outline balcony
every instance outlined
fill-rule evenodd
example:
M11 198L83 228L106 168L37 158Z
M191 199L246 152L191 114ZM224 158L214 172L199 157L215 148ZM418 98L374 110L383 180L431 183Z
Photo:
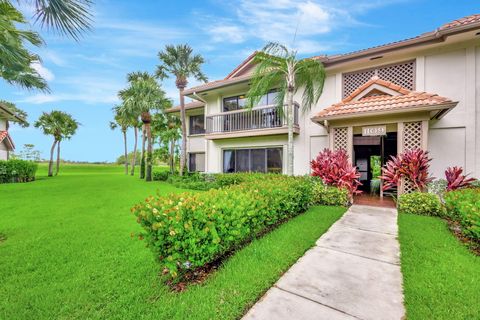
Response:
M280 109L273 105L266 105L268 106L256 107L250 110L239 110L210 115L206 117L206 139L218 139L238 137L284 134L288 133L287 122L287 105ZM299 108L298 104L294 104L294 133L299 134L299 129L298 119Z

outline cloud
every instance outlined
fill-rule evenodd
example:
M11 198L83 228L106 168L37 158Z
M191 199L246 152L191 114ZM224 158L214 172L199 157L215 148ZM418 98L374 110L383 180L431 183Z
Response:
M339 0L335 1L303 0L266 0L262 1L254 0L240 0L238 4L230 5L227 11L233 12L233 17L222 17L220 22L216 24L208 23L209 28L205 29L211 36L211 42L224 42L234 44L244 43L253 39L259 40L263 43L271 41L280 42L296 49L301 53L314 53L333 48L331 44L325 44L328 35L345 27L361 24L355 17L370 10L401 0L379 1L369 1ZM218 20L220 18L204 15L205 22ZM323 44L318 40L324 38Z
M63 88L55 91L51 94L37 93L18 100L16 102L23 103L42 104L67 101L76 101L88 104L113 104L118 102L117 92L124 87L124 83L115 78L102 77L100 76L95 77L78 75L79 76L63 78L63 79L57 83Z
M232 43L243 43L246 39L245 35L245 31L242 27L230 24L218 24L209 27L208 32L213 36L212 40L215 42L222 42L226 41Z
M47 81L53 81L55 78L54 74L47 68L38 62L35 62L31 64L31 67L37 71L39 75Z

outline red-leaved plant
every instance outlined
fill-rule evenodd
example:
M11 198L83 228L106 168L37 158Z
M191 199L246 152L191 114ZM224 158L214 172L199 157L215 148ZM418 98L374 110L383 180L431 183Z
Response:
M426 190L427 184L433 180L433 178L428 176L428 172L431 159L428 155L428 152L421 149L413 149L397 155L397 156L391 156L391 160L387 161L386 165L382 170L382 175L380 178L384 180L383 190L387 190L398 185L402 177L405 178L412 182L416 190L421 191Z
M352 166L352 165L348 158L347 152L343 150L332 151L328 149L325 149L319 153L317 157L311 161L312 176L319 176L325 184L347 189L351 200L354 194L362 193L357 189L361 184L359 180L360 175L357 171L357 168Z
M455 166L453 167L448 167L445 172L445 174L447 182L447 186L446 190L449 191L455 190L460 188L467 187L473 182L477 179L473 178L467 178L467 175L463 175L463 169L460 167Z

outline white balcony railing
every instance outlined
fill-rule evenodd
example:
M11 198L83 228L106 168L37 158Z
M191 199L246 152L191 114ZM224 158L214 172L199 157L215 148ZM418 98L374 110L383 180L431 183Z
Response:
M280 109L273 105L267 105L269 106L256 107L250 110L245 109L227 112L206 116L206 134L219 133L224 133L240 131L272 128L285 127L287 126L287 105ZM299 107L296 103L294 106L294 126L298 126L298 113Z

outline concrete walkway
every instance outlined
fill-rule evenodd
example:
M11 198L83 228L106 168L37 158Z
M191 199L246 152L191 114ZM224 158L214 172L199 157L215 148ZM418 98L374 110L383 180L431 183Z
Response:
M315 247L311 249L289 270L281 278L242 319L327 319L331 320L350 319L386 319L391 320L402 319L405 312L403 304L402 281L399 256L399 244L397 240L397 213L395 209L353 205L317 242Z

